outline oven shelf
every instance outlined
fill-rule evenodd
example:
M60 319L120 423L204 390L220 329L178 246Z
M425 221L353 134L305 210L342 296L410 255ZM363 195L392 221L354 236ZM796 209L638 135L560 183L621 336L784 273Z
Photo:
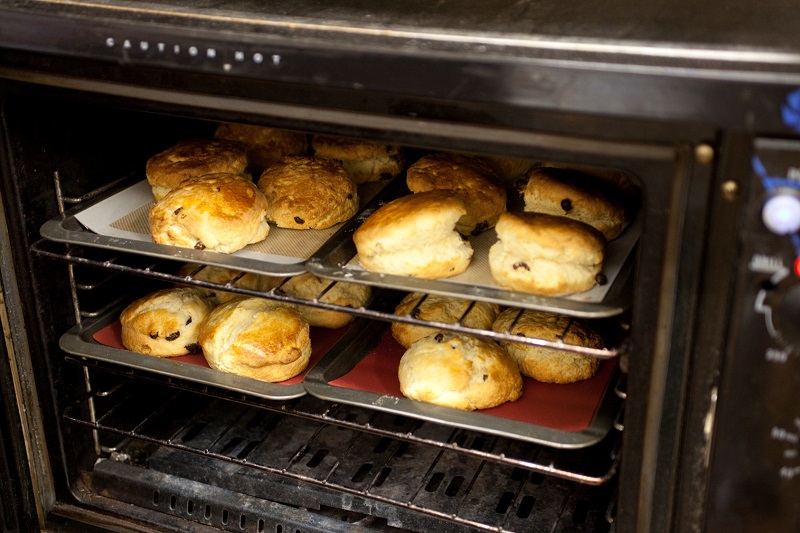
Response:
M347 313L351 315L387 322L400 322L451 331L495 340L522 343L576 353L600 359L611 359L625 353L627 349L626 332L626 322L618 317L593 321L603 331L607 346L603 348L591 348L530 337L523 337L506 332L496 332L462 325L463 318L454 324L422 320L413 316L413 312L406 315L397 315L392 311L405 293L389 289L381 289L375 292L371 302L361 308L353 308L320 301L327 289L312 299L303 299L282 293L280 285L267 292L238 287L232 284L235 279L226 284L215 283L175 273L184 262L161 260L107 250L67 245L43 239L34 243L31 247L32 252L38 256L102 270L139 276L168 283L189 285L253 296L289 303L304 305ZM332 279L331 284L340 282Z
M98 361L73 359L76 364L102 369L105 375L138 378L132 381L126 379L97 391L69 407L63 416L70 421L96 429L168 446L175 444L168 438L161 439L141 430L151 424L154 413L141 410L140 404L150 404L154 397L195 398L185 404L202 406L212 402L222 405L230 401L247 408L271 412L278 416L297 418L418 445L422 445L494 463L523 469L583 484L596 486L605 484L616 475L618 466L618 449L622 434L614 429L596 445L578 450L562 450L543 445L458 427L451 427L407 417L319 399L309 395L286 401L267 401L234 392L193 383L167 379L166 383L134 369L121 370ZM87 414L79 415L86 402L92 402L95 415L93 422ZM108 416L125 421L126 429L110 422ZM199 408L191 412L191 416L204 416ZM122 412L126 413L124 418L118 418Z
M613 431L606 440L589 450L563 451L479 433L331 403L308 397L277 404L246 405L152 383L124 380L90 396L95 418L91 421L84 398L66 410L64 419L124 442L138 441L156 449L145 461L151 470L188 479L199 476L209 484L224 487L226 483L236 482L235 490L269 499L285 497L288 504L306 499L329 505L337 498L381 512L416 513L476 530L503 532L515 531L538 520L534 515L519 517L519 508L542 498L560 498L562 503L551 507L561 509L582 490L599 489L617 474L619 434ZM115 450L114 458L126 457L124 447ZM479 511L488 506L487 515Z

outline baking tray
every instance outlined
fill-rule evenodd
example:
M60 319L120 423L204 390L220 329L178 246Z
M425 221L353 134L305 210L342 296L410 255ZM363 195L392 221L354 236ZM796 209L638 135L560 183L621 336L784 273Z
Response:
M371 214L388 201L410 193L403 179L395 179L370 201L358 215L346 223L306 261L306 268L318 277L365 284L406 291L414 291L496 303L506 306L540 310L586 318L604 318L622 314L630 305L630 286L636 247L641 230L640 216L635 217L623 234L606 245L603 272L608 282L578 294L562 297L546 297L508 290L501 287L492 278L488 260L488 250L497 240L495 229L491 229L470 238L474 251L472 260L465 273L446 279L427 279L367 271L359 262L352 235ZM514 198L513 191L509 191L509 209L521 209L519 198Z
M311 327L312 355L308 367L304 372L295 377L280 383L271 383L211 369L207 364L202 354L191 354L184 356L169 358L159 358L128 351L121 344L121 327L118 318L121 308L95 319L87 320L66 332L59 340L61 349L73 355L139 369L174 378L178 378L194 382L243 393L269 400L286 400L306 395L302 381L305 375L342 336L353 324L334 330Z
M617 358L602 361L597 375L589 380L563 385L541 383L524 376L523 395L519 400L481 411L467 411L415 401L401 396L396 370L405 349L393 339L386 323L362 319L306 374L303 384L309 394L319 398L415 418L442 424L564 449L578 449L596 444L609 433L623 401L613 392L620 375Z
M305 261L324 243L333 236L342 224L323 230L294 230L271 226L268 236L261 242L252 244L231 254L185 248L154 243L150 235L147 218L150 207L154 204L151 188L145 179L117 191L109 193L89 202L85 202L46 222L40 229L41 236L54 241L136 253L165 259L196 263L200 263L272 276L295 276L306 272ZM382 183L359 186L359 194L363 206L374 195Z

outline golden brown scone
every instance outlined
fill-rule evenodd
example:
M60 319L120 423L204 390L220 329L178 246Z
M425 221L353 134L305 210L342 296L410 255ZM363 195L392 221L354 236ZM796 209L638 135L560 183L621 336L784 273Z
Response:
M430 295L414 292L407 295L395 309L395 315L411 315L416 319L453 324L459 323L463 326L473 328L490 330L496 318L500 312L500 308L497 304L479 301L473 302L448 296L430 294ZM400 344L406 348L421 338L437 333L439 329L399 322L392 322L391 330L394 337Z
M323 158L303 156L287 156L264 171L258 181L258 186L268 200L267 217L279 227L293 229L324 229L347 220L357 212L359 204L357 189L346 170L337 162Z
M536 163L536 161L522 158L505 157L485 156L480 158L485 161L494 171L498 178L507 186L514 185L516 179L528 172Z
M283 278L262 275L216 266L187 263L178 270L178 275L196 280L200 280L223 285L229 283L233 286L266 292L279 285ZM201 287L196 288L215 298L219 303L223 303L237 296L234 292Z
M473 252L471 245L454 229L457 220L467 212L462 200L451 191L440 190L407 195L386 203L370 215L354 233L353 238L361 264L370 271L432 279L450 277L464 272L469 265Z
M549 167L535 167L528 172L525 182L521 189L525 204L525 211L544 213L568 217L588 224L602 232L608 241L619 236L629 223L625 202L621 192L602 179L571 170Z
M280 382L295 376L303 371L308 365L312 351L308 324L296 311L278 303L260 298L237 297L215 308L203 324L198 338L205 358L211 368L226 372L270 382Z
M355 308L359 308L365 305L371 295L371 288L367 285L343 282L334 282L321 279L310 273L305 273L288 279L276 292L280 292L290 296L311 300L316 299L321 302ZM302 315L311 326L335 329L354 321L353 315L343 312L292 303L288 304Z
M402 394L411 399L466 410L487 409L509 401L516 401L522 395L522 377L516 364L503 348L492 341L450 333L438 333L416 341L404 354L399 364L398 375Z
M186 180L151 208L149 215L150 233L156 243L227 253L232 253L250 244L263 240L269 232L269 225L266 217L267 201L263 194L253 183L236 174L212 174Z
M124 309L120 316L122 345L129 350L158 357L174 357L199 351L198 335L201 324L216 305L216 301L197 289L186 287L162 289L135 300Z
M561 341L565 344L601 349L604 345L602 338L590 328L579 320L565 316L541 311L525 310L519 316L520 310L511 308L502 312L493 325L493 330L497 332L506 332L528 338L534 338L550 341ZM515 360L523 374L542 382L564 384L591 378L595 375L600 365L599 359L577 353L533 345L510 342L501 342L511 357Z
M161 200L166 194L180 185L184 180L208 174L222 173L239 174L251 180L251 175L247 171L248 161L244 146L234 141L215 139L191 139L182 141L171 147L151 157L146 164L146 177L152 188L156 201Z
M241 143L245 147L250 171L256 176L260 175L263 170L288 155L306 155L308 151L308 135L300 132L247 124L224 122L219 124L214 134L215 138L231 140Z
M502 215L496 227L498 240L489 250L489 264L494 280L504 288L546 296L560 296L583 292L593 287L602 268L605 239L601 233L587 224L565 217L529 212L507 212Z
M490 228L494 227L499 217L506 209L506 189L496 176L492 168L478 157L458 154L438 153L424 156L407 169L407 185L412 192L417 193L441 189L454 191L463 201L467 211L456 224L456 230L465 235L477 235Z
M391 179L396 176L403 170L405 163L404 151L401 146L348 138L317 135L312 138L311 144L312 152L316 156L339 161L349 173L354 183L358 184Z

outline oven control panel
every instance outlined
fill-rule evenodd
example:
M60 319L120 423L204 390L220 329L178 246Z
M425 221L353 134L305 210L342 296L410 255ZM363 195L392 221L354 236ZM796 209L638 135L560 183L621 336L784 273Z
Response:
M752 162L753 172L742 232L742 252L727 348L721 372L714 431L706 531L800 531L800 141L758 141Z

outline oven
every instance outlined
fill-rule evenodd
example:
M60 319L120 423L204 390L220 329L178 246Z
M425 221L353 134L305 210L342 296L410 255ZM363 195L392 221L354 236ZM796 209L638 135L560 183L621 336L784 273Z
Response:
M800 248L800 44L779 5L768 4L739 17L735 5L674 6L562 5L550 2L368 4L360 1L291 3L2 0L0 4L0 156L2 315L1 519L7 531L218 531L245 532L536 531L797 531L800 527L800 362L798 355ZM407 192L403 173L364 196L360 213L314 242L293 233L290 242L308 248L291 262L169 247L94 228L95 216L109 227L132 212L130 192L142 184L147 158L186 138L211 138L221 121L402 145L409 164L428 153L449 152L559 166L633 184L636 208L597 297L541 297L483 284L376 274L354 267L353 233L369 214ZM264 383L189 363L142 356L103 338L132 299L177 284L348 313L354 321L311 339L319 356L292 384ZM392 323L429 326L494 342L538 345L601 360L591 388L525 382L526 393L511 416L430 406L379 385L396 377L397 346L384 352ZM467 326L464 318L445 324L394 312L399 299L411 291L555 313L591 323L604 336L603 348L588 349ZM326 281L322 292L309 298L200 277L210 266L228 266L278 279L308 271ZM331 286L352 282L372 288L366 304L349 308L324 300ZM517 180L507 181L509 196L517 194Z

